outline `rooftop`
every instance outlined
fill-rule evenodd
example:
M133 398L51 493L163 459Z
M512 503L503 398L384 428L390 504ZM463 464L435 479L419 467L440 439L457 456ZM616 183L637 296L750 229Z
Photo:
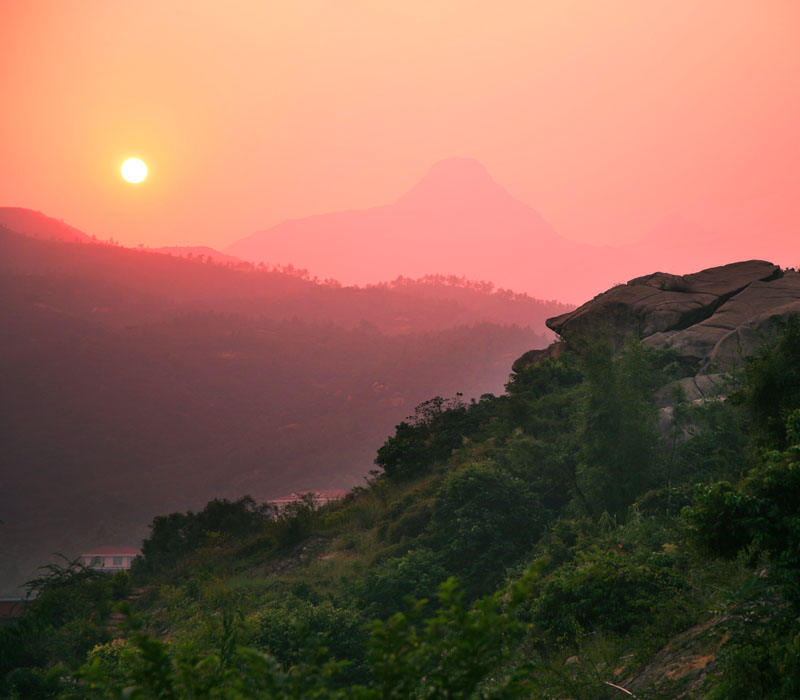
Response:
M340 489L329 489L325 490L311 490L294 492L274 498L270 499L271 503L280 502L292 502L300 500L304 497L311 495L316 500L323 500L327 501L340 499L346 497L347 491Z
M137 556L141 554L141 550L140 549L128 546L102 546L87 552L83 553L82 556Z

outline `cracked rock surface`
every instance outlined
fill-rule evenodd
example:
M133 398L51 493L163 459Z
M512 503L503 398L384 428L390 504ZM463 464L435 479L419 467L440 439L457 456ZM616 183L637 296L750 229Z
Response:
M657 348L674 348L685 364L701 374L735 365L744 357L753 354L773 328L772 317L800 313L800 273L783 270L770 262L753 260L712 268L696 273L680 276L658 272L612 288L573 311L548 320L546 324L569 344L584 338L607 337L619 349L629 334L641 338L646 346Z

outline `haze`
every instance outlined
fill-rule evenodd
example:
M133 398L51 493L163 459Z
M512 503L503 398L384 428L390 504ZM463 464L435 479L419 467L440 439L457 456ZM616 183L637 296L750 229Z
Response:
M611 2L367 2L167 3L144 0L140 2L8 3L0 23L3 123L0 133L0 204L38 209L91 234L130 245L207 245L218 248L292 218L393 203L441 159L457 155L476 159L516 198L533 208L562 236L596 244L626 243L659 229L665 220L684 220L698 245L706 232L790 244L800 225L800 199L796 195L800 157L800 92L796 88L800 62L800 4L791 1L705 2L618 0ZM119 164L131 154L144 159L151 170L147 182L132 188L119 177Z

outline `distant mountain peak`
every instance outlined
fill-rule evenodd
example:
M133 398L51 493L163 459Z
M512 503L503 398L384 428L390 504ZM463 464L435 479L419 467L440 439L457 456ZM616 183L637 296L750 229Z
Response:
M423 203L436 203L439 207L444 202L452 202L456 200L467 203L476 199L483 200L487 198L510 197L505 189L494 180L485 166L473 158L453 157L435 162L421 180L398 200L398 204Z
M466 181L486 182L495 184L487 168L480 162L474 158L462 157L451 157L434 163L423 178L423 182L427 180L431 181L459 179Z
M575 245L558 235L544 218L530 206L515 198L493 179L485 166L473 158L456 157L436 162L420 180L394 203L362 210L338 212L284 222L264 231L259 231L227 246L224 252L255 262L261 261L273 264L292 264L322 278L337 279L345 284L367 284L404 275L413 278L435 273L480 280L490 280L500 287L542 294L557 299L569 277L564 274L563 264L576 254Z

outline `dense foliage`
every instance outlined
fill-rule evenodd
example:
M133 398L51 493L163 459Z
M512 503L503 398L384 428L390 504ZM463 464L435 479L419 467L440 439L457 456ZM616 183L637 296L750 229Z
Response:
M0 627L0 697L28 699L53 697L64 686L63 677L79 667L92 649L113 639L110 617L114 602L126 596L129 590L128 574L123 571L111 576L83 566L79 563L66 561L64 565L56 564L47 566L40 577L28 583L29 592L33 599L17 625Z
M175 513L165 516L158 516L152 521L150 534L142 543L142 557L135 562L134 571L144 568L152 571L175 565L187 554L208 541L219 541L228 537L241 538L260 533L268 520L274 519L274 509L268 504L258 505L251 497L245 496L233 502L223 499L214 499L199 512Z
M782 448L788 446L786 424L791 414L800 403L800 365L797 360L800 355L800 316L791 315L787 318L775 317L772 321L782 330L777 340L772 346L766 347L749 362L748 369L748 382L739 396L745 406L750 423L751 440L757 447Z
M728 382L736 399L678 404L659 414L652 395L680 375L668 355L652 353L633 340L617 353L601 344L546 359L515 374L503 396L484 396L478 401L434 399L424 404L386 442L376 458L382 469L342 501L317 508L308 500L277 516L249 499L211 502L201 513L177 513L155 519L134 583L143 593L132 601L126 625L82 647L71 664L36 636L24 656L8 657L11 637L4 638L4 692L11 697L202 698L618 698L629 692L640 698L797 698L800 687L798 604L800 572L800 406L789 385L772 413L785 419L781 437L760 420L759 403L776 372L800 364L791 320L781 337ZM58 576L39 582L41 611L61 584ZM73 622L54 616L52 637L74 638ZM101 583L74 579L71 597Z

